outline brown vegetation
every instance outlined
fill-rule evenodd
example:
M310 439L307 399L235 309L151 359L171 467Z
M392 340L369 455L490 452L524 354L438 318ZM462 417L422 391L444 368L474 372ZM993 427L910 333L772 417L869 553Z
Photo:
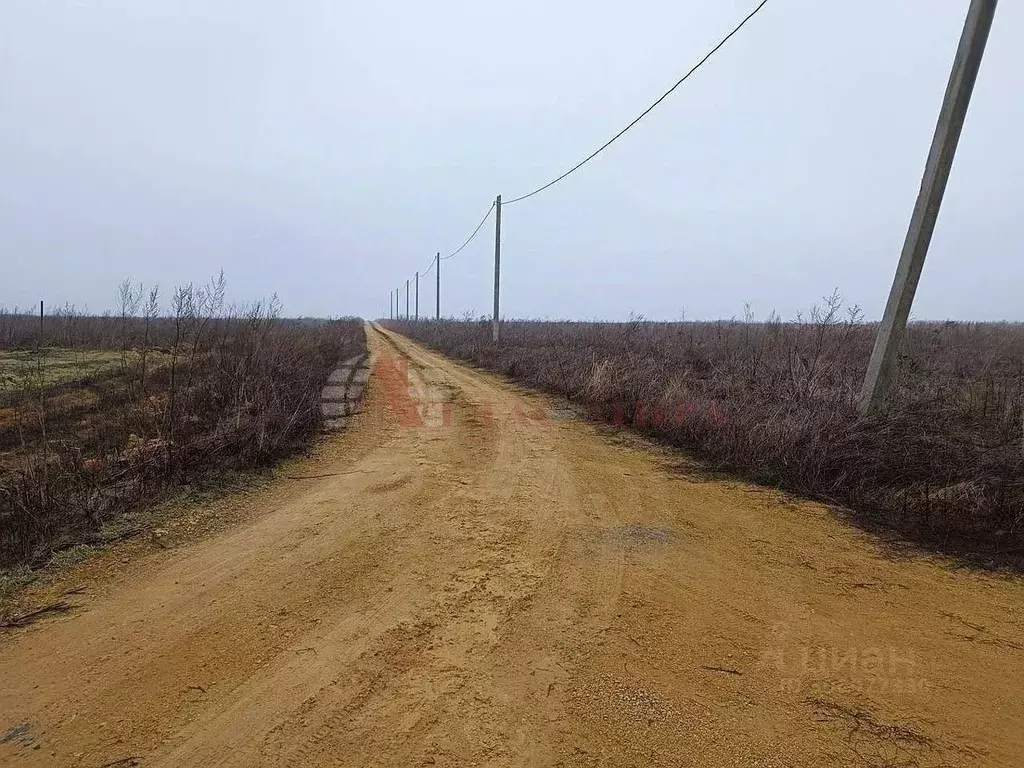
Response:
M320 390L337 361L362 353L366 344L360 320L325 321L280 319L277 298L240 306L226 306L223 275L204 286L187 285L172 292L170 316L161 315L159 293L124 283L121 288L119 313L87 317L68 307L45 318L41 330L38 316L0 311L0 398L0 565L39 563L56 550L96 539L105 525L130 508L154 500L171 487L209 483L231 471L263 466L297 449L315 434L320 422Z
M786 323L775 317L763 323L730 321L665 323L504 322L500 344L491 343L488 322L389 323L393 328L450 355L502 373L585 406L592 417L634 427L702 457L713 468L739 472L755 481L845 506L865 525L894 529L913 541L986 563L1024 563L1024 446L1022 442L1022 402L1024 398L1024 326L1010 324L916 323L909 329L901 355L898 378L883 414L860 418L854 409L875 329L832 295L806 319Z

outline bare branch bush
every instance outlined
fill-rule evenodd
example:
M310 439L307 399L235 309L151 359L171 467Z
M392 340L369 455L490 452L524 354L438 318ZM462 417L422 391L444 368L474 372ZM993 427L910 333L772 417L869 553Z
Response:
M226 281L222 273L206 284L178 286L171 294L169 315L161 315L160 292L127 281L118 288L118 312L91 317L68 307L45 318L46 337L60 344L44 351L49 361L85 355L65 380L42 379L26 366L0 382L0 565L39 563L61 548L102 538L104 526L134 507L151 503L177 486L210 484L235 471L266 466L308 444L320 426L320 390L338 361L360 354L366 347L361 320L283 320L277 297L240 306L226 306ZM0 339L10 343L0 354L0 361L18 363L24 355L33 355L39 315L0 309ZM46 401L46 421L39 419L41 395Z

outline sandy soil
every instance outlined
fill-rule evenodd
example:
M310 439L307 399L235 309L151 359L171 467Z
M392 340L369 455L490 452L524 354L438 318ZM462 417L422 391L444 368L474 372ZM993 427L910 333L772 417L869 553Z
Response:
M938 560L889 558L878 544L821 508L739 483L712 481L681 470L673 456L607 434L554 408L552 402L374 329L369 336L376 360L365 412L295 479L245 496L246 517L216 534L144 555L77 600L77 610L0 636L0 764L16 766L763 766L1024 766L1024 586L1018 581L953 569ZM120 561L114 552L83 568L78 578Z

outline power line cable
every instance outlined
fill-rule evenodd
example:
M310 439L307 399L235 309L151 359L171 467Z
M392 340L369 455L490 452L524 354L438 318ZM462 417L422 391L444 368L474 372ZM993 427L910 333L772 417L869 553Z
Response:
M457 249L447 256L439 257L443 260L449 259L455 256L463 250L476 236L486 222L495 206L493 202L476 228L466 241ZM430 266L424 271L420 273L420 277L426 277L435 266L436 260L431 260Z
M693 75L754 17L767 5L768 0L761 0L755 8L745 17L716 45L680 79L632 121L595 151L564 173L540 187L524 195L504 201L504 205L516 203L531 197L553 186L577 171L596 157L635 126ZM458 255L475 239L495 208L496 203L492 203L473 232L460 247L440 260L448 260ZM420 276L427 276L438 261L432 260L430 266Z
M767 4L768 0L763 0L727 35L702 59L653 103L636 118L599 148L583 160L558 177L529 193L507 201L503 201L503 205L509 205L529 198L547 189L561 181L579 169L602 152L637 124L687 80L698 70L737 33Z
M447 260L459 254L477 235L489 217L494 208L495 204L492 202L480 223L466 241L456 250L447 256L441 257L441 260Z
M466 241L456 250L447 256L440 257L441 260L449 259L455 256L468 246L478 233L486 222L495 206L493 202L476 228ZM436 260L432 259L429 266L426 270L419 273L421 278L427 276L435 266Z

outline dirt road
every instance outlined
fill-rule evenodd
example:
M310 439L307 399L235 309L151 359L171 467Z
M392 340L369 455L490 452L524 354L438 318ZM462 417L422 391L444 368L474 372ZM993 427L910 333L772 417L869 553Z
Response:
M0 764L16 766L763 766L1024 766L1024 587L1017 581L953 570L930 559L897 560L821 508L737 483L713 482L680 471L670 456L612 436L554 409L549 401L375 330L369 336L377 361L365 413L304 467L305 476L248 496L248 520L214 536L147 554L68 614L0 637ZM89 567L119 561L116 550Z

